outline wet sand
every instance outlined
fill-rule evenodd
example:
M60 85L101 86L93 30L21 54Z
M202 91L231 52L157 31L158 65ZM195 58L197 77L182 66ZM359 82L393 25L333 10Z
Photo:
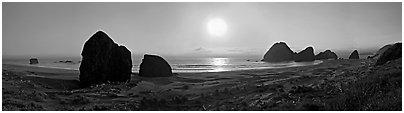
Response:
M139 77L135 72L129 83L112 83L96 85L86 88L80 88L78 85L78 71L14 65L3 64L2 80L3 90L3 110L311 110L323 110L327 108L306 107L298 103L307 103L324 104L326 99L333 98L337 95L342 92L342 86L353 83L360 78L367 75L375 69L373 60L326 60L319 65L273 69L248 70L238 71L201 73L177 73L170 77L161 77L151 78ZM401 74L401 58L399 70Z

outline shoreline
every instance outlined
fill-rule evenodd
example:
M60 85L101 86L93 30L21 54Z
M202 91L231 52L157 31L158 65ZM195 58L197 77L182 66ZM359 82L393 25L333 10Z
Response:
M240 69L230 70L218 71L214 71L208 72L210 71L196 72L174 72L173 70L173 73L178 74L185 74L202 73L216 73L227 72L240 71L257 70L277 69L279 69L295 67L309 66L318 65L328 60L315 60L317 61L309 62L298 62L301 63L314 63L316 64L308 65L293 65L282 67L262 67L250 68ZM79 71L79 69L68 68L56 67L43 66L34 64L33 65L27 64L11 64L3 63L2 65L16 66L19 67L31 67L39 69L39 68L50 69L62 70L75 71ZM132 75L134 74L136 75L140 72L136 71L132 71ZM214 70L213 68L212 70ZM316 62L318 63L315 63Z

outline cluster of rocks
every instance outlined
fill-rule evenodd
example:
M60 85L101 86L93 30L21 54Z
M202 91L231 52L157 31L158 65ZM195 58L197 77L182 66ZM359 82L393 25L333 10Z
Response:
M302 62L318 60L337 59L341 59L343 58L338 58L337 54L333 52L330 50L326 50L323 52L318 53L320 54L314 55L314 51L313 47L308 47L298 53L292 51L289 47L285 42L278 42L271 46L271 48L267 51L262 60L262 61L271 62L285 62L289 61ZM357 50L355 50L350 54L349 59L359 59L359 54Z
M79 77L81 85L85 87L89 86L93 84L98 84L110 82L129 82L131 78L132 70L132 65L131 52L124 46L116 44L107 34L101 31L98 31L85 42L81 55L82 55L82 59L79 70L80 70L80 75ZM162 58L158 56L154 55L144 55L144 58L140 66L139 75L145 77L163 77L172 76L171 68L169 64Z
M74 62L70 60L67 60L63 61L57 61L60 63L74 63Z
M52 63L60 63L73 64L81 63L81 61L73 62L75 61L69 60L59 60L61 61L56 61Z
M337 59L338 57L335 53L330 50L327 50L316 55L314 55L314 51L313 47L308 47L298 53L292 51L289 47L285 42L278 42L280 43L275 43L266 53L263 58L262 61L271 62L279 62L290 61L301 62L318 60L329 59Z

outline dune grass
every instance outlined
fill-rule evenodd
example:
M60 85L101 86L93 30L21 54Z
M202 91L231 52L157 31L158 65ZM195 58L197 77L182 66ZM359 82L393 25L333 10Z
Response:
M402 81L401 66L399 67L387 67L378 69L374 71L367 76L361 79L354 83L343 87L343 93L336 97L327 101L327 110L349 110L347 111L364 110L378 111L383 110L401 110L402 102L401 103L402 97Z

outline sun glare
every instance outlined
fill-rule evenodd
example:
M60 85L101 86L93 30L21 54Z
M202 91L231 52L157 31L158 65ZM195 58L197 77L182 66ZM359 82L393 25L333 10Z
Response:
M226 22L223 19L217 18L213 19L212 19L208 21L207 26L208 33L213 36L223 36L227 31L227 26Z
M213 58L212 63L213 65L218 66L227 65L228 63L228 58Z

